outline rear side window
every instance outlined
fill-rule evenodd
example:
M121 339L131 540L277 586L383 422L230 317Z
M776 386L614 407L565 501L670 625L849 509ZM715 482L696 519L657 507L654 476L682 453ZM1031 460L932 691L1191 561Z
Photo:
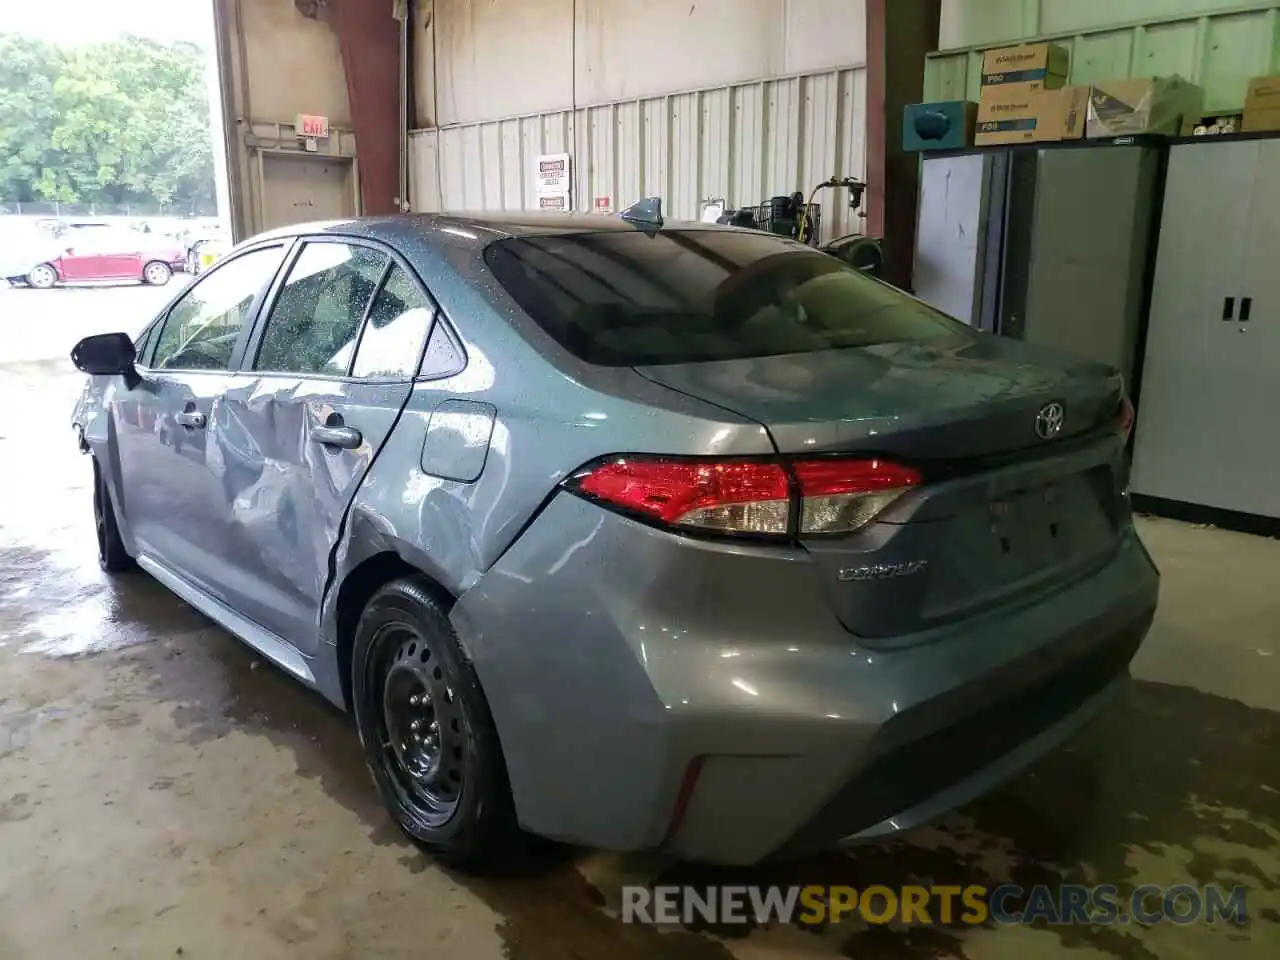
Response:
M383 378L412 377L416 371L424 337L432 323L434 311L430 303L401 267L397 265L392 268L385 283L374 300L356 354L352 375L358 377Z
M506 291L541 328L577 357L597 365L616 366L700 362L798 353L963 335L965 326L886 286L864 276L833 257L782 238L755 231L665 230L654 233L622 231L514 238L496 242L486 249L486 262Z
M351 363L362 321L389 259L385 253L363 246L331 242L313 242L306 244L293 265L271 309L254 366L255 370L345 376Z

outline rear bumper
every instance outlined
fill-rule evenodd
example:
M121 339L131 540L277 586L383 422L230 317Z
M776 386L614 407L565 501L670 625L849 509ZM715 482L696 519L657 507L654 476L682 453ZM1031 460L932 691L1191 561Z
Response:
M738 865L906 829L982 792L1053 747L1099 709L1120 681L1150 624L1158 594L1158 574L1134 532L1127 533L1109 564L1085 579L1016 609L1002 609L933 631L895 650L870 649L839 625L822 593L820 578L806 552L701 543L649 529L562 494L454 609L454 621L488 696L505 754L520 821L533 832L619 851L666 844L677 856ZM668 838L682 780L695 757L701 769L677 831Z
M915 827L985 793L1061 743L1104 707L1127 677L1127 667L1151 625L1151 613L1125 623L1106 615L1057 638L1052 653L1038 652L1032 657L1045 662L1012 664L991 676L990 684L1004 695L953 724L926 736L890 747L858 770L785 845L784 852L798 854L827 848L837 843L880 838ZM888 720L878 737L893 744L895 726L905 715ZM928 702L913 707L914 711L939 709L940 703ZM1026 673L1027 677L1001 676L1007 673Z

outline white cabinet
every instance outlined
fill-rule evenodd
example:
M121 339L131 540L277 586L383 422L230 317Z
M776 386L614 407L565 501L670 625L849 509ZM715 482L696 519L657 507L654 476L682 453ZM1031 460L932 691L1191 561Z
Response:
M1209 139L1171 147L1143 366L1131 487L1136 494L1280 519L1280 139Z

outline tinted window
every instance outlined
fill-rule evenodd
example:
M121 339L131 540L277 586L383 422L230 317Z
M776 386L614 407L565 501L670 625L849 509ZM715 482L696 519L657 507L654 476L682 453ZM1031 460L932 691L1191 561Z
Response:
M228 261L198 280L173 306L164 322L153 363L154 368L177 369L227 369L238 337L256 297L275 273L283 254L282 247L270 247L248 252Z
M808 352L956 335L967 328L887 286L865 277L835 258L781 238L754 231L666 230L654 234L626 231L518 238L496 242L486 249L486 260L500 282L530 317L567 350L590 363L613 366L694 362Z
M417 367L423 339L433 319L433 309L430 303L398 264L392 270L373 303L366 327L361 337L352 374L358 377L412 377Z
M347 375L363 316L389 258L385 254L367 247L327 242L307 243L292 267L271 309L254 366L258 370L317 374Z
M456 346L446 330L444 324L436 324L430 336L418 374L423 377L444 377L453 375L465 368L465 358Z

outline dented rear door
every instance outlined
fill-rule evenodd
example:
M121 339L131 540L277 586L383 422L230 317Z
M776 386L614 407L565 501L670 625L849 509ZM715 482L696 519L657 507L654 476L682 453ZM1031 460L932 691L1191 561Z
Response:
M218 412L217 439L225 479L225 514L240 548L224 574L234 607L307 655L318 645L318 612L330 575L331 557L351 501L397 421L410 395L434 309L403 264L379 246L344 238L314 238L297 251L246 354L245 368L225 395Z

